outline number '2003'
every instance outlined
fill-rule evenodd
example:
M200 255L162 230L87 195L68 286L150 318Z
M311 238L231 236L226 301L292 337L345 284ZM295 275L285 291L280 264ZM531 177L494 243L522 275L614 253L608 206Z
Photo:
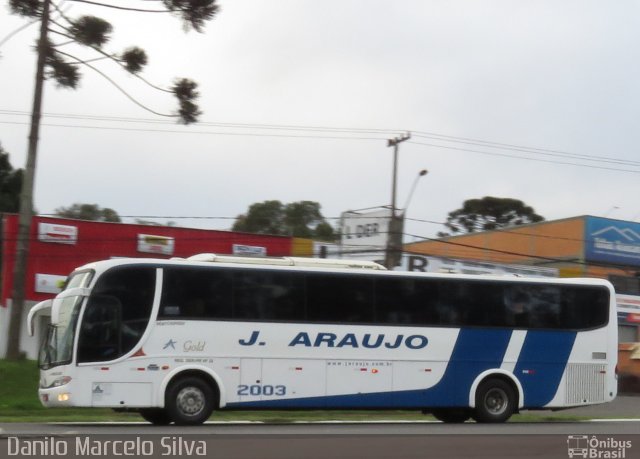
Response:
M275 395L278 396L282 396L286 395L286 386L280 385L273 386L271 385L238 385L237 396L271 396Z

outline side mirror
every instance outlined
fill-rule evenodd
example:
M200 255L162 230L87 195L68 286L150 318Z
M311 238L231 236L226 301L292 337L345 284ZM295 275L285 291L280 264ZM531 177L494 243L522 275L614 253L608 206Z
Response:
M40 314L44 310L52 308L53 300L49 299L36 304L36 305L31 308L28 314L27 322L28 326L28 332L29 336L34 336L35 330L34 320L36 315Z

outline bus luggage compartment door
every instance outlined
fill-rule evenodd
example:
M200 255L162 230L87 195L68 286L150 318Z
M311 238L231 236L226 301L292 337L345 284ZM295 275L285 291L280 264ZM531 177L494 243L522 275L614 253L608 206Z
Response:
M118 407L122 406L129 407L148 407L152 405L152 383L133 383L111 382L92 382L92 389L91 406L96 407Z

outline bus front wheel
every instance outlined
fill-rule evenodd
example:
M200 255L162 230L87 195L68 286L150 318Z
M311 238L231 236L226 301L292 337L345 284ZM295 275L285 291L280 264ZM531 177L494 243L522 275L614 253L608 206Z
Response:
M516 399L515 393L510 384L500 379L489 379L480 384L476 393L476 404L473 418L478 422L493 423L498 423L507 421L515 411Z
M205 381L197 377L184 377L171 384L166 395L166 405L169 416L177 425L195 425L204 423L210 416L214 408L214 391Z

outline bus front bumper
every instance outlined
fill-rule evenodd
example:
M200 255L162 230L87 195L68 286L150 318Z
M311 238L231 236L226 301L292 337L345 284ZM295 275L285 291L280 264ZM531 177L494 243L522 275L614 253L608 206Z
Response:
M68 384L62 386L47 388L40 388L38 391L40 401L43 406L48 407L67 407L74 406L73 395Z

